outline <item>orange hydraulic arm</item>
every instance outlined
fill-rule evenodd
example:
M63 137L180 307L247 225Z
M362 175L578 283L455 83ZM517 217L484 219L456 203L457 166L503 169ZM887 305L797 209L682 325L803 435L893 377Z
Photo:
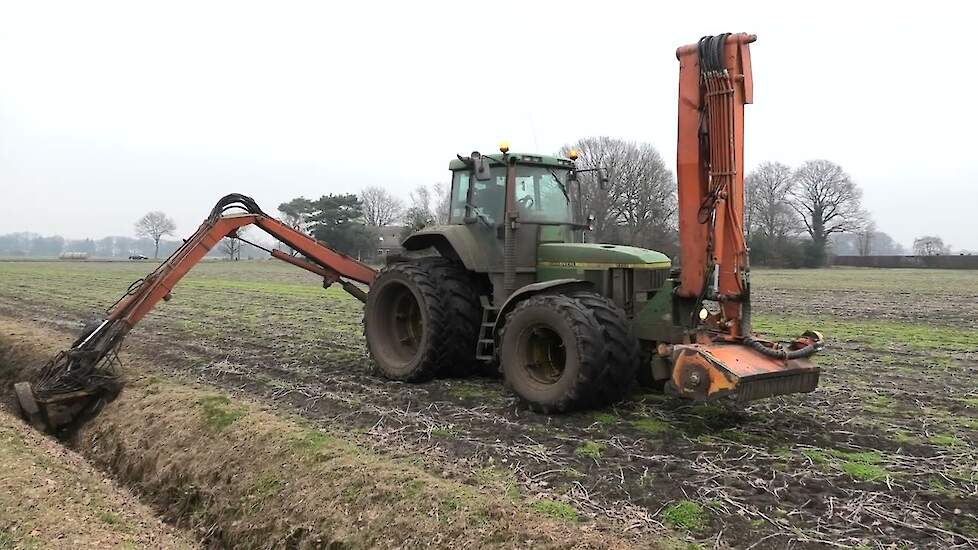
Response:
M172 289L182 277L225 237L234 235L239 228L249 225L255 225L306 257L308 261L298 260L282 252L272 251L273 256L323 276L327 285L347 279L370 285L377 273L371 268L343 254L333 250L301 232L291 228L261 212L250 198L237 195L228 195L219 202L210 216L189 239L151 274L143 280L139 287L125 296L111 309L107 321L121 320L131 327L150 311L160 299L168 299ZM363 301L364 295L356 286L347 283L343 286L347 291ZM241 207L247 213L222 215L223 211L230 207Z
M677 167L680 237L682 265L678 295L685 298L717 300L722 303L721 328L733 337L743 336L750 333L749 310L748 252L744 232L744 105L752 102L753 89L749 45L757 37L740 33L705 37L696 44L684 46L676 50L680 65Z
M730 396L745 401L775 395L815 390L820 371L809 359L824 346L822 335L811 330L787 344L766 340L753 334L751 327L748 249L744 229L744 106L752 101L753 87L749 46L757 37L742 33L703 37L698 43L681 47L677 51L680 67L677 170L682 267L674 301L693 316L682 323L688 340L671 348L672 369L669 387L681 395L700 400ZM720 303L720 313L711 314L701 306L706 299Z
M47 393L63 393L67 390L83 390L91 388L65 388L74 380L91 382L98 363L111 351L119 346L127 333L161 300L169 300L172 289L205 255L225 237L234 235L239 228L249 225L255 225L301 254L306 260L298 259L276 250L270 251L273 256L324 277L324 286L339 282L345 290L362 301L366 301L366 293L350 281L371 285L377 273L371 268L318 242L312 238L264 214L253 200L242 195L232 194L221 199L204 222L190 238L152 273L135 284L108 312L108 317L91 333L77 342L45 367L33 391L41 398ZM226 214L228 209L242 209L244 213Z

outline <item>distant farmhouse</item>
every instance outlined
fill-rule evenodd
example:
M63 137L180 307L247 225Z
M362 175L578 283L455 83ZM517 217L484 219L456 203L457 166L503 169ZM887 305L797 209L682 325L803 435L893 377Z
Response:
M401 242L401 234L404 228L401 226L395 226L384 226L375 228L378 234L378 249L376 255L379 259L391 254L395 254L402 251Z

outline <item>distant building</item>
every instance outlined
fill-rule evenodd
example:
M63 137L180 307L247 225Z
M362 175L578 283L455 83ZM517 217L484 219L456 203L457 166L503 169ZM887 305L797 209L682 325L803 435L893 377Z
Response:
M60 254L59 258L62 260L88 260L89 254L85 252L76 252L68 251Z
M378 238L379 242L376 256L381 258L393 254L399 253L403 250L401 246L401 238L402 226L384 226L375 228L378 234Z

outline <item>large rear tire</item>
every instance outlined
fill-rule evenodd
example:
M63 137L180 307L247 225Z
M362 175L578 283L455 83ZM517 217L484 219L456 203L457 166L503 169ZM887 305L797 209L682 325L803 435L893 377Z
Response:
M364 330L369 351L382 375L390 379L414 382L428 381L438 374L458 374L470 372L475 360L474 356L480 318L475 290L465 279L467 273L455 263L443 258L422 258L391 264L381 271L369 290L364 316Z
M480 304L478 285L468 270L460 263L443 258L425 258L427 264L438 281L438 287L448 318L446 329L448 333L441 344L438 376L460 378L472 375L478 366L475 354L482 318L482 308Z

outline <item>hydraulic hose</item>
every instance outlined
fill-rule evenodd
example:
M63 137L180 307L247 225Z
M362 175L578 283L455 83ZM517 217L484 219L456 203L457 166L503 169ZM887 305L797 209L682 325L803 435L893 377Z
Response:
M783 346L771 347L762 342L755 339L751 336L744 336L743 342L762 354L772 358L788 360L806 358L812 356L824 347L823 342L812 333L806 331L805 335L814 338L810 344L794 350L787 350Z

